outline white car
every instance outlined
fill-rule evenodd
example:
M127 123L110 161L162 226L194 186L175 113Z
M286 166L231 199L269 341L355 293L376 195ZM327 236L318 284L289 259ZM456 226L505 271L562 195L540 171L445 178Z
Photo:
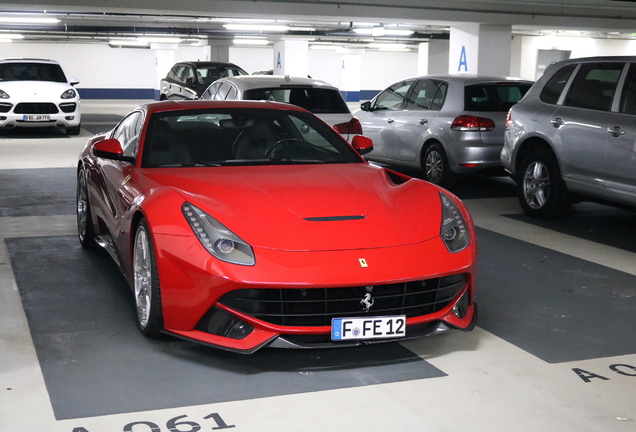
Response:
M251 75L222 78L212 83L201 96L201 100L267 100L294 104L308 110L331 126L349 141L356 135L362 134L362 129L360 123L352 114L342 96L337 88L323 81L308 78L284 76L260 75Z
M75 78L67 78L58 62L51 60L22 58L20 59L0 59L0 129L20 127L54 127L65 129L68 135L79 135L81 127L81 111L79 92L73 87L80 82Z

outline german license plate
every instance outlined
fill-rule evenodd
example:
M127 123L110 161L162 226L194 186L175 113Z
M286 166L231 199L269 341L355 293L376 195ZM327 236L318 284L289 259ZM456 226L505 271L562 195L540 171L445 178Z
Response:
M405 316L391 316L387 317L366 317L344 318L332 318L331 337L333 341L357 339L359 340L381 338L397 338L405 336L406 324L406 320Z
M50 121L50 116L48 115L24 115L23 117L23 121L31 122L35 122Z

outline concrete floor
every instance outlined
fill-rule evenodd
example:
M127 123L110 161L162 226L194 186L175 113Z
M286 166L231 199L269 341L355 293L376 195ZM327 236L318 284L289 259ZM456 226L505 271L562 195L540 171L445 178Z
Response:
M455 431L459 432L530 431L636 431L636 345L634 338L636 299L636 250L633 245L636 214L594 204L578 204L566 220L543 225L522 216L512 185L507 179L480 179L463 182L454 190L469 207L480 235L480 279L478 295L481 318L473 333L452 332L436 337L404 342L398 347L443 373L428 377L404 376L404 363L382 364L385 380L380 380L369 365L359 369L348 359L338 371L357 379L357 385L302 392L272 391L268 397L259 392L234 400L211 396L231 393L235 377L219 379L209 386L210 395L191 405L182 393L203 391L177 369L152 370L151 347L140 343L134 357L119 359L111 380L133 368L149 369L157 381L169 381L171 386L158 395L153 386L135 385L134 378L120 392L121 397L144 400L172 399L171 408L136 410L76 417L61 416L55 405L61 402L54 392L66 383L65 376L54 376L42 365L70 357L42 350L25 312L32 306L23 302L16 275L29 276L29 266L10 253L20 241L56 240L75 235L75 217L72 213L0 217L0 432L34 431L61 432L143 432L233 429L237 431ZM136 102L83 101L83 113L96 121L85 121L80 137L12 135L0 135L0 170L38 170L74 167L79 150L91 133L110 126L111 122L99 120L126 113ZM320 371L298 366L276 380L264 381L262 375L270 371L252 364L233 373L259 384L285 388L289 379L314 379ZM202 381L218 372L216 363L197 365ZM287 363L291 351L277 350L267 354L270 362ZM195 347L179 346L179 352L167 355L194 356ZM228 358L212 350L204 352L207 359Z

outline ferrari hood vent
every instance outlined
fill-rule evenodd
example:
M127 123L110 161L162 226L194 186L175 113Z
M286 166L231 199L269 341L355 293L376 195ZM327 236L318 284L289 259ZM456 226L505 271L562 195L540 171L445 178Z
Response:
M345 221L358 220L365 219L365 216L361 215L354 215L350 216L336 216L314 217L308 217L303 219L305 220L315 222L320 222L341 221Z

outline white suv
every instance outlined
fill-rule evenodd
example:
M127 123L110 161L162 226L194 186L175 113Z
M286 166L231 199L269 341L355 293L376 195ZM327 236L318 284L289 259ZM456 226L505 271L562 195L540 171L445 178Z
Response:
M79 135L81 127L80 97L74 86L80 82L75 78L67 79L59 64L52 60L22 58L20 59L0 59L0 129L19 127L55 127L65 129L68 135Z

